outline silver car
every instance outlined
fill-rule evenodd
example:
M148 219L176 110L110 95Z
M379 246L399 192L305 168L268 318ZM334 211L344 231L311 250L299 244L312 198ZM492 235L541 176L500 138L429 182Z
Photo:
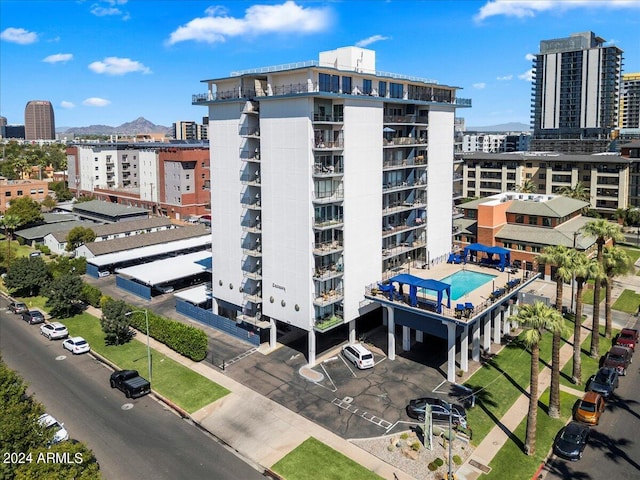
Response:
M50 340L68 338L69 333L65 325L59 322L47 322L40 326L40 333L44 336Z

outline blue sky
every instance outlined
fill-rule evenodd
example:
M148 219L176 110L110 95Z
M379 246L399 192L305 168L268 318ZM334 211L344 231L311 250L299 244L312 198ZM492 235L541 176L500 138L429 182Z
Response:
M472 127L530 120L532 54L538 53L540 40L558 38L589 30L624 50L624 72L640 72L640 0L550 0L412 1L408 0L324 1L117 0L0 0L0 113L11 125L24 123L24 107L29 100L50 100L54 106L57 127L102 124L115 126L142 116L155 123L167 126L178 120L201 120L207 109L191 105L191 95L207 90L201 80L228 76L231 71L317 59L318 52L356 44L376 51L376 70L423 77L463 88L457 96L473 99L473 108L458 111Z

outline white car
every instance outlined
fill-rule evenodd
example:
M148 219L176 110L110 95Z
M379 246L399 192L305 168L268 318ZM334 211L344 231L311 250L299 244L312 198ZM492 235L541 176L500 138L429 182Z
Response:
M66 338L69 334L67 329L65 325L59 322L48 322L41 325L40 330L41 334L50 340Z
M64 427L64 424L60 424L54 417L49 414L45 413L39 417L39 421L41 425L48 429L52 429L54 433L52 444L56 444L69 439L68 433Z
M85 353L90 351L90 346L88 342L83 338L78 336L79 337L75 337L69 338L63 342L63 348L68 350L74 354L80 354Z
M357 367L360 369L364 369L371 368L375 365L374 357L372 353L361 344L355 344L351 345L345 345L342 350L342 354Z

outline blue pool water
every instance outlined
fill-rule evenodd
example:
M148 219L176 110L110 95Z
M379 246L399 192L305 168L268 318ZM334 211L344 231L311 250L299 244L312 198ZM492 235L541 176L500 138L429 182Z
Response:
M451 300L457 300L472 291L496 278L496 275L493 275L465 270L461 270L440 280L440 281L451 285Z

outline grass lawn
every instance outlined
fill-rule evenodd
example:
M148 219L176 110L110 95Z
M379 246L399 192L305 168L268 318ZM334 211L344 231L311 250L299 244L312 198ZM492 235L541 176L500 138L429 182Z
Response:
M625 246L621 247L627 254L632 261L632 263L635 263L640 257L640 249L635 247L632 247Z
M571 357L560 373L560 384L579 390L583 390L590 376L596 373L599 367L599 358L593 358L590 356L591 334L587 334L586 339L583 335L581 346L581 370L582 386L575 385L571 380L573 369L573 361ZM612 343L612 339L608 339L604 336L605 328L604 324L600 326L601 334L599 344L599 351L601 355L607 352L611 347ZM614 337L617 332L614 328L612 332Z
M583 303L586 304L593 305L594 297L594 290L592 289L585 289L583 292L583 297L582 295ZM600 303L604 300L606 292L604 286L600 291Z
M612 309L629 313L636 313L640 304L640 294L635 293L633 290L625 289L614 303L612 306Z
M228 394L228 390L158 352L152 349L151 353L152 359L153 389L188 412L192 413ZM106 346L104 342L104 336L98 319L86 313L82 313L71 318L62 320L72 336L78 335L84 337L90 344L92 349L123 369L137 369L143 377L148 377L147 350L145 344L134 339L124 345L114 346Z
M537 417L536 454L528 457L523 451L526 434L526 417L488 465L493 469L488 475L483 475L482 478L500 480L504 479L515 480L530 480L546 457L552 447L555 436L572 415L572 408L578 398L565 392L560 391L561 409L561 415L559 419L553 419L548 416L545 407L548 403L549 390L547 389L540 397Z
M340 480L344 479L355 480L368 480L381 479L381 477L361 466L342 454L314 438L312 436L270 468L288 480L315 480L319 478L326 480Z

